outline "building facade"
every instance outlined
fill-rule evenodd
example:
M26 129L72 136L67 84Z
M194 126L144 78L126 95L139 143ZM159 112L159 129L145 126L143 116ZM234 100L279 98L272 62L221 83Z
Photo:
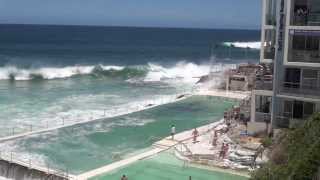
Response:
M287 128L294 127L300 124L314 113L320 111L320 0L263 0L261 38L261 52L260 56L261 72L257 74L255 88L252 93L251 118L251 122L270 122L272 128Z

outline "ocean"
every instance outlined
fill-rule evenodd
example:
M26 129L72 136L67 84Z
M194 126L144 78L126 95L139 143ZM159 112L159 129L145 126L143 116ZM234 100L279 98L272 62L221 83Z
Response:
M0 25L0 122L3 132L14 127L16 132L23 128L29 128L30 124L42 126L78 121L90 118L96 118L103 114L111 116L117 113L123 113L130 112L139 107L143 108L147 104L159 104L169 102L178 94L189 91L193 88L198 76L208 74L213 67L220 69L244 62L257 62L259 55L259 31L251 30L217 30L195 29L145 28L117 27L54 26L26 25ZM247 46L252 49L245 48Z
M190 98L176 103L178 95L191 93L194 89L202 88L200 84L196 84L200 76L205 75L212 71L219 72L227 68L234 67L238 64L247 62L254 63L259 61L260 31L256 30L222 30L162 28L106 27L25 25L0 25L0 137L6 136L26 131L103 118L103 121L59 130L46 134L6 143L0 146L0 151L12 151L19 154L25 159L32 159L41 165L50 164L54 167L63 169L68 168L72 172L76 174L114 161L111 156L102 150L118 154L122 157L148 147L155 140L142 143L140 139L148 139L154 136L166 137L167 129L171 123L176 123L180 131L218 120L222 117L224 110L233 104L229 102L207 97ZM113 139L117 137L122 137L122 143ZM141 131L145 135L138 135L136 131ZM144 110L150 107L156 107L150 110Z

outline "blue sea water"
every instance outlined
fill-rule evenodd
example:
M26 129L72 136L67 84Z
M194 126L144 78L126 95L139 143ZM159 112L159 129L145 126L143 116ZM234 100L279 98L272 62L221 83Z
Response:
M0 120L1 134L13 133L12 127L17 132L27 129L32 125L37 128L98 118L103 115L110 116L132 112L141 109L149 104L162 104L173 101L177 95L192 90L198 77L209 73L213 66L222 69L243 62L257 62L259 51L256 47L248 48L242 48L247 45L251 47L250 43L259 41L259 32L252 30L218 30L196 29L112 27L59 26L23 25L0 25ZM243 45L226 46L225 42L239 42Z
M75 26L54 26L20 25L0 25L0 66L12 65L20 67L58 66L58 67L78 65L95 65L100 63L110 65L139 65L154 62L162 64L173 64L179 61L188 61L196 63L200 63L207 62L212 53L212 46L217 46L213 52L217 57L224 58L241 59L244 61L251 61L257 59L259 53L250 51L246 54L244 49L232 48L233 53L230 55L227 48L218 45L224 42L250 42L259 41L260 35L260 31L250 30L218 30L196 29L143 28L123 27L97 27Z

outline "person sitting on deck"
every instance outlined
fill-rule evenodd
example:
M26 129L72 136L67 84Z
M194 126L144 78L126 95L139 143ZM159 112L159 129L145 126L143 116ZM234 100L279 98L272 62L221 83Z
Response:
M176 130L174 125L172 125L171 128L171 137L173 141L174 139L174 137Z
M193 139L193 143L197 143L197 138L199 135L199 133L197 129L195 128L193 132L192 131Z
M121 178L121 180L127 180L129 179L125 176L127 175L123 175Z

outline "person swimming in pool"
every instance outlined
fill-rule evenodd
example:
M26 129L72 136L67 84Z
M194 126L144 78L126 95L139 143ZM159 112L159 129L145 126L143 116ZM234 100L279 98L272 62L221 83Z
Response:
M127 175L123 175L121 178L121 180L127 180L129 179L125 176Z

